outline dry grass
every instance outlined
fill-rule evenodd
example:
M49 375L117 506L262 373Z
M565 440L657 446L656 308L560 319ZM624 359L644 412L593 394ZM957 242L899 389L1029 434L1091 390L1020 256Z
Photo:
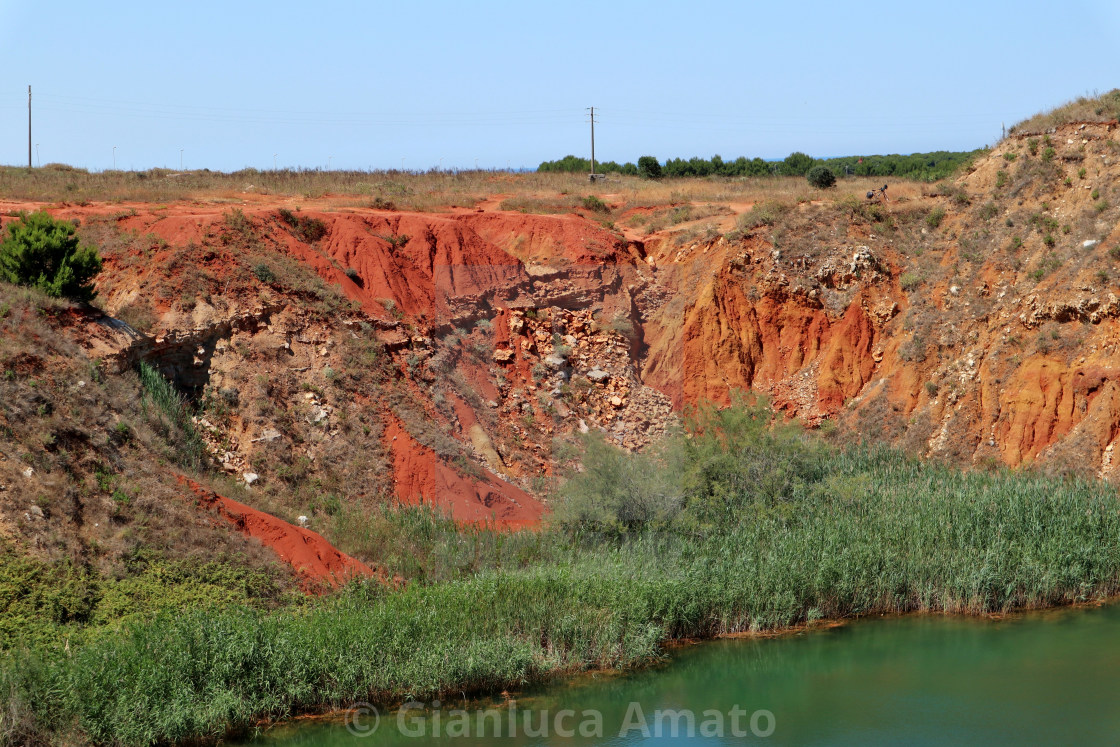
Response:
M0 167L6 199L81 204L95 201L120 204L195 201L240 203L269 196L290 198L325 209L376 208L432 212L454 207L472 207L497 195L509 204L503 208L531 212L554 212L569 205L577 206L581 197L592 194L610 204L625 209L699 203L750 203L764 198L806 202L843 191L862 192L881 185L881 178L854 178L841 180L837 189L821 192L799 177L728 178L722 177L652 180L619 175L591 184L580 174L473 171L416 173L392 171L262 171L250 169L229 173L202 171L177 172L165 169L92 172L63 165L53 164L39 168ZM908 189L920 194L919 184L890 180L902 191Z
M365 207L425 211L451 207L469 207L492 194L531 195L536 193L561 194L589 192L586 178L576 175L477 171L416 173L393 171L264 171L248 169L230 173L157 169L142 171L89 171L59 164L52 164L39 168L0 167L6 197L10 199L81 204L94 201L115 203L138 202L157 203L184 200L203 200L234 203L257 196L281 196L326 203L338 207Z
M1082 96L1049 111L1037 114L1015 125L1009 130L1009 134L1041 133L1056 127L1074 122L1090 121L1094 122L1109 121L1120 118L1120 89L1114 89L1104 94L1091 97Z
M519 196L506 199L501 202L499 206L503 210L537 214L558 214L575 212L579 206L579 200L572 195L563 195L558 197L547 197Z

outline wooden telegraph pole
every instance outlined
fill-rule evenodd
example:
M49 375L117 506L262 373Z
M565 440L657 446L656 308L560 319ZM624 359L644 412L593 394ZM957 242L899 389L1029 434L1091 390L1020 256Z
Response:
M590 112L591 136L591 169L590 180L594 181L596 177L595 154L595 138L594 133L595 115L594 108L593 106L589 108Z

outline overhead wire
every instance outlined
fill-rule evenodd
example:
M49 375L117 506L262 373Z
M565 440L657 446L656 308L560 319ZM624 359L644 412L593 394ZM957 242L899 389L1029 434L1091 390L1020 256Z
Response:
M192 104L140 101L48 92L35 92L36 110L92 116L123 115L154 120L204 122L251 125L333 126L346 127L462 127L566 124L576 122L580 110L564 108L518 109L502 111L490 110L473 112L455 111L334 112L330 114L282 109L224 107ZM844 134L874 129L880 131L924 131L928 128L957 128L967 125L988 123L999 119L997 114L973 111L959 116L904 112L888 118L856 114L818 114L811 118L753 113L749 116L733 112L706 112L700 115L691 110L650 109L621 106L604 109L596 107L596 122L666 130L676 127L687 127L702 131L768 133L829 131ZM25 100L12 101L13 93L0 96L0 108L25 107Z
M322 125L331 126L490 126L504 124L545 124L564 121L566 109L532 109L505 111L461 112L416 112L412 113L338 112L325 116L320 113L275 109L254 109L110 100L90 97L47 94L38 95L41 110L91 115L124 114L148 119L249 124L286 124L308 126Z

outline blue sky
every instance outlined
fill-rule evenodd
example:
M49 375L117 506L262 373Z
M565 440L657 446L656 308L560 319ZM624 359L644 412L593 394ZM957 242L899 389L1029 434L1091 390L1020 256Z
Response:
M1064 4L1036 2L708 2L300 2L102 3L0 0L0 164L23 164L27 157L27 84L33 87L35 159L96 169L117 168L184 167L233 170L245 167L400 168L410 169L536 166L541 160L589 152L586 106L597 106L597 156L622 162L648 153L660 158L702 156L780 158L797 149L815 156L970 149L997 141L1002 127L1082 94L1120 87L1120 2L1073 0Z

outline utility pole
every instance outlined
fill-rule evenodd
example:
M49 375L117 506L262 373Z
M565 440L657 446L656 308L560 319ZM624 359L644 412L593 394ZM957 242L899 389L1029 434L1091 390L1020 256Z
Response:
M31 106L32 98L31 84L28 87L28 165L29 171L32 167L32 110Z
M589 108L590 110L591 136L591 179L594 179L596 171L595 164L595 148L594 131L595 117L594 108L593 106Z

